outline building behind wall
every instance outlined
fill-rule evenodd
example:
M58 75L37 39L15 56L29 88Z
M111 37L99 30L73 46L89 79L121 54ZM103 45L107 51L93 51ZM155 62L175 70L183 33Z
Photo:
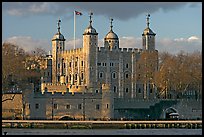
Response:
M136 48L120 48L126 46L119 43L119 38L113 29L113 19L110 20L110 29L104 38L104 43L103 47L99 47L98 42L98 34L92 23L92 14L90 14L90 18L88 26L83 33L83 44L81 48L66 50L65 47L66 38L62 35L60 25L61 20L58 21L57 33L52 37L52 52L45 57L46 68L41 79L40 92L36 90L29 90L28 94L14 97L21 97L20 99L14 98L15 102L9 101L3 103L2 115L7 116L9 111L9 115L13 116L11 108L7 109L7 106L14 104L19 104L18 101L22 100L20 105L18 107L19 112L18 115L23 117L21 119L51 119L56 120L65 118L81 120L94 120L99 119L103 120L116 119L159 119L166 115L168 110L179 113L184 119L197 118L202 118L202 100L191 100L159 99L156 97L157 93L157 88L154 83L154 74L158 69L158 52L155 48L155 38L156 34L150 29L149 22L150 15L147 15L146 22L146 27L142 34L142 49Z
M154 85L154 74L158 68L158 52L155 48L155 33L149 28L149 19L150 15L147 15L146 22L146 27L142 34L142 49L136 48L122 48L119 42L119 38L113 30L113 19L110 20L110 29L104 38L104 47L98 47L98 34L95 28L93 27L92 14L90 14L89 24L83 33L83 43L82 48L73 49L69 50L65 50L65 44L66 40L61 31L60 24L61 20L58 21L57 33L52 37L52 54L47 55L47 68L41 80L41 93L36 93L32 95L36 98L31 97L33 101L32 104L33 109L38 109L39 113L36 111L30 112L31 118L46 119L56 118L48 113L53 112L53 108L58 106L60 110L66 109L65 105L70 105L71 109L68 109L66 113L61 114L57 113L58 116L68 115L72 117L91 119L92 118L114 118L114 101L116 98L127 99L143 99L147 100L155 99L156 89ZM82 110L86 110L86 115L84 115ZM51 110L49 105L52 104L52 112ZM53 101L58 103L54 106Z

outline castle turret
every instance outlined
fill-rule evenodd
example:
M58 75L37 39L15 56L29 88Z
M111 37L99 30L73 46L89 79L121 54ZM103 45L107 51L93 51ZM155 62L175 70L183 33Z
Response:
M97 70L96 66L97 64L97 60L98 38L98 34L94 28L92 26L92 17L93 13L90 13L90 22L89 26L85 29L83 36L83 50L85 65L85 75L86 73L85 80L85 85L87 85L89 89L89 87L93 87L97 81Z
M65 50L65 39L63 35L61 34L60 29L60 24L61 20L59 18L58 23L58 32L53 36L52 41L52 83L56 83L60 81L60 76L63 74L60 74L60 60L58 56L58 52L59 53Z
M147 50L154 51L155 49L155 36L156 34L150 29L149 24L150 24L149 21L150 14L148 14L146 20L147 26L143 32L142 36L143 42L142 40L143 50Z
M110 50L117 49L119 48L119 41L118 36L114 33L112 29L113 25L112 24L113 20L111 17L111 21L110 24L111 22L110 30L107 34L104 39L104 47Z

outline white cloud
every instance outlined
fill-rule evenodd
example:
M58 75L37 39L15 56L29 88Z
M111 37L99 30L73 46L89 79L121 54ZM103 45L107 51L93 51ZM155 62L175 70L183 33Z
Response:
M73 49L74 47L74 39L72 40L66 41L65 44L65 48L66 50L71 49ZM75 48L80 48L83 46L82 39L75 39Z
M128 37L124 36L119 39L120 48L142 48L142 39L140 38L132 37Z
M159 51L164 51L175 54L179 53L181 50L185 52L193 52L197 50L201 51L202 49L202 41L199 37L195 36L192 36L188 38L181 38L171 39L167 38L158 40L156 42L156 49L157 47Z
M9 42L17 45L22 48L26 51L30 51L33 50L38 47L39 48L45 49L45 51L49 52L47 51L51 50L50 42L48 40L44 40L40 39L42 40L33 39L32 37L28 36L14 36L12 37L11 37L5 40L4 42Z
M185 52L193 52L197 50L201 51L202 49L202 41L199 37L195 36L192 36L188 38L180 38L172 39L168 38L160 39L156 39L155 48L160 52L168 52L172 54L176 54L180 52L182 50ZM29 36L15 36L5 40L7 41L18 45L24 49L26 51L30 51L38 47L45 49L47 52L51 50L51 40L33 39ZM142 48L142 41L141 37L128 37L124 36L119 38L119 43L120 48ZM65 42L65 49L67 50L75 48L74 47L74 41L73 39ZM83 45L82 38L80 39L76 39L76 48L81 48ZM104 41L103 39L99 39L98 43L99 47L103 47L104 45Z
M196 36L192 36L188 38L188 41L191 41L189 42L194 41L198 41L200 39Z

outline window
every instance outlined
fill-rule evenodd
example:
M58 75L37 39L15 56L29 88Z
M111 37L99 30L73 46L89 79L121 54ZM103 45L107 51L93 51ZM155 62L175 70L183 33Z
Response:
M81 73L81 74L81 78L83 81L84 77L83 73Z
M58 68L60 68L60 64L58 64Z
M128 65L128 64L126 64L126 68L130 67Z
M75 63L75 67L77 67L77 60Z
M95 93L98 93L98 90L95 90Z
M81 61L81 66L83 66L83 61Z
M63 64L64 68L66 68L66 64L64 62Z
M103 77L103 73L101 71L99 74L99 78L102 78Z
M56 109L58 109L58 104L54 104L53 108Z
M77 74L75 74L75 80L77 80Z
M153 91L151 87L150 89L150 93L154 92Z
M58 81L60 81L60 76L58 76Z
M116 73L114 71L112 74L112 78L115 79L116 77Z
M35 104L35 108L38 109L39 109L39 104Z
M69 62L69 67L71 67L71 64L73 63Z
M141 93L141 89L139 87L138 92L139 93Z
M101 63L97 63L98 66L101 66Z
M47 73L49 77L49 72L47 72Z
M28 109L30 109L30 104L28 104Z
M82 104L78 104L78 109L82 109Z
M114 64L115 63L110 63L110 66L113 66Z
M126 88L126 93L128 93L128 88Z
M117 87L115 86L113 87L114 93L117 92Z
M69 104L67 104L66 107L66 109L71 109L71 105Z
M128 74L126 74L125 77L128 78Z
M99 110L100 109L100 105L98 104L96 104L96 110Z
M108 109L109 108L109 104L106 104L106 108Z

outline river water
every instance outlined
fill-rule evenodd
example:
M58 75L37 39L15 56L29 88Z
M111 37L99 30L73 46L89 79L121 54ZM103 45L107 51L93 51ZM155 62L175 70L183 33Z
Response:
M5 135L5 132L7 132L6 136L7 135L202 135L202 129L180 129L176 128L168 129L28 129L6 128L2 128L2 135Z

